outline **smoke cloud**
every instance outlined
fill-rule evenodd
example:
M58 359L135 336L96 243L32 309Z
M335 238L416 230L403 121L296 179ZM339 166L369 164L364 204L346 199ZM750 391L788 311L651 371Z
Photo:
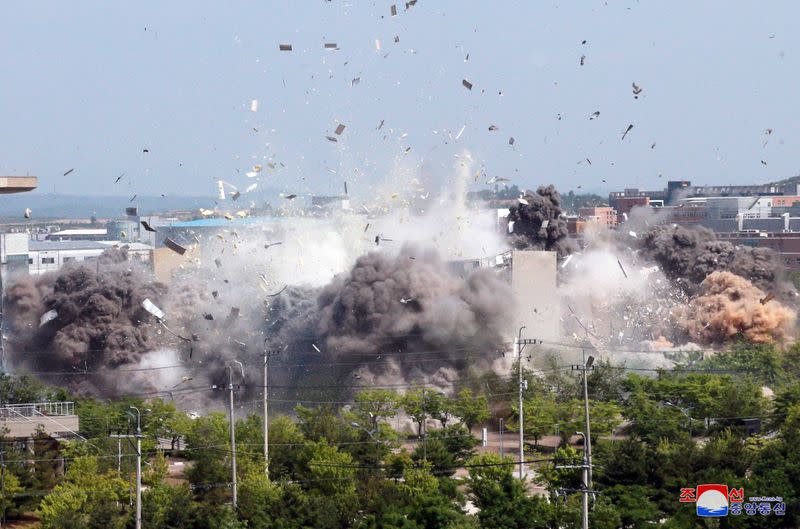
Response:
M562 215L561 200L560 195L553 185L539 187L534 195L526 192L520 203L510 208L508 217L511 233L509 237L512 246L517 249L524 250L545 250L558 252L559 256L565 256L575 251L575 244L568 236L567 222Z
M796 319L796 312L775 300L767 300L765 292L755 286L748 280L729 272L712 272L699 286L699 294L686 305L677 308L672 312L677 329L694 342L709 345L719 345L736 338L742 337L750 341L760 343L777 341L782 343L789 335L789 331Z
M651 228L640 237L638 247L644 256L658 264L670 280L690 294L694 294L699 291L701 283L712 273L718 271L727 271L747 279L762 290L777 291L783 296L788 291L793 291L792 287L784 282L783 268L775 252L769 249L734 245L727 241L718 240L712 231L702 227L688 228L677 225L659 225Z

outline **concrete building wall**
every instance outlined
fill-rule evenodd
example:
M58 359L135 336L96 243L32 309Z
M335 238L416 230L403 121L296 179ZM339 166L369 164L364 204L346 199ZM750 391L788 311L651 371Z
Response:
M548 341L557 341L560 335L560 309L558 305L557 284L557 256L556 252L538 251L516 251L512 251L512 279L511 284L515 302L514 325L515 330L524 325L523 337Z

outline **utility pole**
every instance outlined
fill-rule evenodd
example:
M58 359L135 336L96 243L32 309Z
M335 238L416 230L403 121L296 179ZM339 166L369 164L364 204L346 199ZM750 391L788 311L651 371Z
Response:
M232 472L232 506L235 510L238 504L237 491L236 456L235 433L234 397L233 372L232 365L227 366L229 373L229 393L230 397L229 401L230 423L231 462ZM236 360L232 362L240 365L242 376L244 378L243 364L240 361ZM138 526L136 529L140 529Z
M270 356L278 355L279 351L277 350L268 351L266 348L266 343L267 339L265 339L263 374L263 428L264 444L263 448L265 464L265 473L267 478L269 478L269 466L268 427L268 361Z
M134 406L130 406L131 409L135 410L137 414L136 447L137 458L136 469L136 504L135 525L135 529L141 529L141 514L142 516L141 505L142 494L141 485L141 414L139 409Z
M499 419L500 442L500 454L501 458L504 457L504 422L503 418Z
M588 468L587 472L588 476L587 485L588 490L592 488L592 473L591 436L590 421L587 378L588 370L593 368L594 356L585 357L585 350L583 350L584 363L582 368L583 374L583 390L586 439L586 444L585 448Z
M523 326L519 328L518 335L514 343L514 353L518 360L518 392L519 400L518 404L519 434L519 480L524 479L524 434L523 391L527 389L527 381L523 379L522 356L522 352L525 345L532 345L538 342L534 339L522 339L522 331L527 327Z
M591 442L585 433L581 432L575 432L583 437L584 441L584 462L582 472L583 491L582 504L582 529L589 529L588 514L588 507L589 503L588 501L590 488L588 484L590 472L590 466L588 462L588 453L587 448Z

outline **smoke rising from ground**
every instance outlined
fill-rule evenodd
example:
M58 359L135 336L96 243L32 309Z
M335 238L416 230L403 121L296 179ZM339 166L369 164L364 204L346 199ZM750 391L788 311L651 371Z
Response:
M712 231L702 227L691 228L675 225L660 225L652 227L640 236L638 247L644 256L658 264L667 276L689 294L698 292L700 285L713 271L727 271L747 279L758 287L770 291L787 288L783 283L783 267L774 251L764 248L754 248L746 246L737 246L727 241L718 240Z
M709 345L719 345L740 337L756 343L783 342L789 335L789 331L796 319L795 311L783 305L777 300L767 300L765 292L755 286L748 280L729 272L713 272L699 284L699 294L683 306L677 308L672 312L677 329L694 342Z
M511 232L509 237L512 246L517 249L526 250L545 250L558 252L559 256L566 256L575 250L575 242L568 238L567 220L562 216L561 199L560 195L553 185L539 187L535 194L526 192L518 204L510 208L508 219Z

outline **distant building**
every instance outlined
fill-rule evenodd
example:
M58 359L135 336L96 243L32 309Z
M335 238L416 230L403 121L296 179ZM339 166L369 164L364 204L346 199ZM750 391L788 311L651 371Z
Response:
M315 196L311 196L311 207L318 209L333 209L346 210L350 209L349 197L347 195L327 196L313 195Z
M46 240L55 241L100 241L108 239L108 230L104 228L94 229L80 228L78 229L66 229L53 232L46 236Z
M148 264L152 262L152 247L142 243L133 243L121 244L117 242L109 241L102 242L98 241L30 240L27 233L6 233L0 235L0 272L4 285L7 278L23 274L37 275L49 272L53 272L70 263L83 262L96 260L105 251L111 248L123 246L127 249L129 260Z
M617 212L614 208L607 206L598 206L594 207L583 207L578 209L579 217L588 222L590 222L605 226L610 229L617 227Z

